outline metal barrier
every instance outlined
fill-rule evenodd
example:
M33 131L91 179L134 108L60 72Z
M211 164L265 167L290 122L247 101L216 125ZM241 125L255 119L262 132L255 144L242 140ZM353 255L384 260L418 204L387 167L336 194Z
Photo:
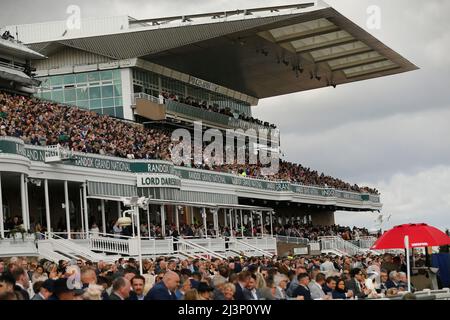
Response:
M341 253L352 256L358 254L364 253L367 251L349 242L344 240L340 237L333 236L329 236L327 237L319 237L319 240L321 244L321 250L324 251L330 250L331 251L335 251L339 253Z
M119 254L132 255L138 255L138 239L120 239L101 237L90 237L89 242L90 249L96 251L106 252Z
M303 245L308 245L309 241L310 240L306 238L294 237L284 236L276 235L276 239L281 242L296 244Z

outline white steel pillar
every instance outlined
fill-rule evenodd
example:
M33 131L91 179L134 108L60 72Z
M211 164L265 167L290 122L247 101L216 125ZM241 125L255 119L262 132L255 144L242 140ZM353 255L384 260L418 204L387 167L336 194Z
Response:
M241 236L243 239L244 235L244 229L243 225L244 227L243 220L243 216L242 209L240 209L240 213L241 227Z
M49 234L52 230L51 229L51 222L49 200L48 180L49 179L45 179L44 182L44 191L45 203L46 219L46 223L47 231Z
M102 228L103 234L106 234L106 220L105 207L105 203L104 199L101 199L101 207L102 223Z
M180 234L179 219L179 212L178 207L179 206L175 205L175 217L176 225L176 229L178 233L179 234Z
M89 239L89 229L88 212L87 193L87 186L85 182L83 185L83 201L85 225L85 229L86 239Z
M81 220L82 232L85 233L84 217L84 211L83 196L82 189L79 190L80 196L80 208Z
M25 229L28 230L27 225L27 218L26 201L27 203L26 193L25 176L26 175L22 174L20 176L20 184L21 200L21 204L22 218L23 224Z
M70 216L69 198L68 193L68 182L66 179L64 182L64 188L65 204L66 222L67 231L67 235L68 239L71 239L71 235Z
M4 238L4 219L3 204L2 191L1 176L1 172L0 174L0 238Z
M165 209L164 205L161 205L160 209L161 225L162 236L164 237L166 236L165 215Z
M255 236L254 235L254 231L253 233L254 228L253 217L253 211L250 210L250 214L251 228L251 237Z

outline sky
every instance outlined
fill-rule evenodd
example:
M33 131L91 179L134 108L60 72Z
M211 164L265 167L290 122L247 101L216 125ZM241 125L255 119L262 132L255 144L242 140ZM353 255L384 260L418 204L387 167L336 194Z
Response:
M417 71L330 88L325 88L262 100L254 110L254 116L277 124L281 131L282 147L286 160L296 162L350 182L377 188L382 194L383 214L391 218L383 224L383 229L404 223L425 222L444 229L450 227L450 56L450 18L450 0L411 1L403 0L328 0L327 3L333 7L419 67ZM40 0L39 5L29 0L2 1L0 13L0 27L4 25L40 22L52 20L65 20L68 16L66 10L69 5L79 5L82 18L112 16L127 14L140 19L147 18L290 4L304 1L274 0L194 0L130 0L126 1L90 0L51 1ZM376 227L377 213L336 212L336 220L338 224L371 228ZM366 9L373 5L380 9L380 29L369 28L367 21L371 18Z

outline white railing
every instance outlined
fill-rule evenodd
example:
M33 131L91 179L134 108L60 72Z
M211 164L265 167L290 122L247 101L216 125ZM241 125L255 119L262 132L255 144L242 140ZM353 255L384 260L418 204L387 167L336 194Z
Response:
M274 238L268 239L270 238L263 238L259 239L255 238L245 238L241 239L235 238L230 238L228 242L228 249L235 252L242 253L247 256L264 256L272 258L275 255L268 251L268 249L276 254L276 239Z
M61 260L73 259L77 259L77 257L69 253L64 253L64 255L59 253L55 251L52 243L51 240L42 240L38 241L38 252L40 256L48 260L52 261L56 263Z
M130 255L138 255L138 238L126 239L118 239L105 237L95 236L91 236L89 240L89 244L90 250L105 252L112 253Z
M144 99L153 102L157 104L161 104L160 102L161 102L159 98L142 92L140 93L135 93L131 95L132 103L132 105L136 106L136 100L139 99ZM163 104L165 103L161 103Z
M226 259L226 256L223 255L217 252L211 250L203 246L197 244L191 241L184 239L177 239L175 243L177 248L177 252L183 254L183 253L192 255L197 256L203 258L209 258L213 257L215 258Z
M363 236L365 237L360 237L359 242L359 247L363 249L370 249L373 245L376 242L377 238L372 236Z
M281 236L277 235L276 236L277 241L288 243L304 245L308 245L310 239L297 237Z
M167 237L163 239L151 239L141 240L142 254L144 256L166 255L170 255L174 253L174 242L172 237Z
M319 240L321 244L321 250L324 251L330 250L344 253L351 256L358 254L364 253L367 251L349 242L344 240L340 237L332 236L328 236L326 237L319 237Z
M81 257L84 259L89 260L95 262L102 260L109 260L107 256L93 252L89 249L77 244L73 241L63 238L55 234L47 232L45 235L46 239L50 240L52 245L54 249L63 253Z

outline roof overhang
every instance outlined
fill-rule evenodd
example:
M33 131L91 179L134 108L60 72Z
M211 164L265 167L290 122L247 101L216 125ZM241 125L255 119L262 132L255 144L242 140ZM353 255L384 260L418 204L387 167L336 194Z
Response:
M320 6L312 8L308 6L282 14L273 10L274 14L253 18L244 18L225 21L196 24L188 24L176 27L155 25L148 26L154 19L137 21L139 28L132 28L118 33L70 39L33 44L32 48L42 53L52 52L63 45L117 59L141 58L260 99L270 97L329 86L342 84L401 73L417 69L417 67L331 7Z
M46 57L40 53L33 50L24 45L13 40L7 40L0 38L0 53L3 55L9 55L15 59L30 60L45 59Z

